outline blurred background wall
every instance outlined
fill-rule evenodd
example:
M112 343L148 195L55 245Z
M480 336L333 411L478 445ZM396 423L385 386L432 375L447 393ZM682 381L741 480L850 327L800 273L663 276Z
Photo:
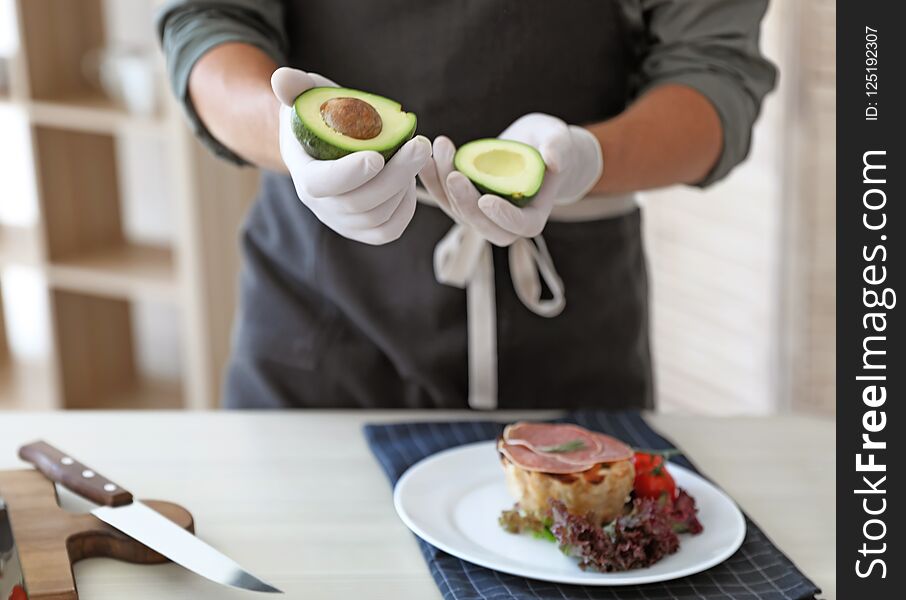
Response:
M704 191L679 186L645 194L647 238L653 283L653 331L659 398L663 409L706 411L710 413L767 412L791 409L832 414L835 404L835 2L831 0L773 0L762 29L762 49L780 68L779 86L768 98L756 127L750 158L724 181Z
M0 0L0 381L0 408L214 407L227 354L237 263L237 229L252 198L256 175L212 160L189 136L177 108L167 95L151 23L154 0ZM834 2L830 0L774 0L763 29L763 49L781 68L780 86L768 100L756 130L751 158L725 181L705 191L677 187L648 193L643 196L653 289L653 332L660 408L718 414L790 411L834 412L834 142Z

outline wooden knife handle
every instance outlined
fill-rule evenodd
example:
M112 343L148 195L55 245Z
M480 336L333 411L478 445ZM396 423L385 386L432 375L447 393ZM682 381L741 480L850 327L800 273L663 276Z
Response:
M97 504L114 507L130 504L133 500L132 494L78 461L45 442L38 441L22 446L19 450L19 457L35 466L35 468L52 481L62 485L71 491Z

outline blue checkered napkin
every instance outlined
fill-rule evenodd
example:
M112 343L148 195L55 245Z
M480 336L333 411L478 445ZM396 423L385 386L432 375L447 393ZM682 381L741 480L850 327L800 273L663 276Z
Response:
M418 540L431 573L446 600L604 600L703 600L722 599L745 600L810 600L820 591L765 535L753 522L746 517L747 533L741 548L725 562L699 574L668 582L626 587L588 587L542 582L496 572L456 558ZM365 434L371 448L391 482L395 484L406 469L423 458L444 449L477 441L494 439L502 430L502 424L488 421L366 425ZM651 429L638 413L576 412L564 420L612 435L636 447L666 449L674 446ZM671 459L694 470L693 466L683 457Z

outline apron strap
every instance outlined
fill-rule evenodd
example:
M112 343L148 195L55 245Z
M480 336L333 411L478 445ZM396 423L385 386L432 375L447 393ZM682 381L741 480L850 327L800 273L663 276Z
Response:
M462 224L455 224L436 246L434 252L434 264L435 278L439 283L465 289L467 296L469 390L469 406L474 409L490 410L497 407L497 355L496 302L491 245L473 229ZM509 248L509 262L515 291L525 306L540 316L553 317L561 313L565 305L564 288L542 236L537 236L534 241L519 239ZM539 273L553 294L551 299L542 299Z
M508 256L511 275L515 292L523 304L537 315L549 318L559 315L566 306L564 283L557 272L543 236L539 235L533 238L534 242L524 238L518 240L510 247ZM552 294L550 299L541 299L542 288L540 284L539 273Z
M493 261L491 245L472 228L455 221L453 226L435 247L433 258L435 278L439 283L467 290L469 405L472 409L490 410L497 408L497 346L496 303ZM565 308L565 287L557 271L543 236L539 235L531 239L521 238L508 248L508 258L513 286L518 298L530 310L541 317L552 318L558 316ZM564 221L581 221L614 216L635 208L635 199L630 196L604 198L594 203L583 202L579 212L569 207L556 207L565 215ZM428 194L419 194L419 200L427 204L438 205ZM542 299L541 279L551 292L551 297Z
M440 283L465 289L467 296L469 394L468 402L471 408L489 410L496 408L497 398L496 299L495 295L493 263L490 245L473 229L462 224L455 224L436 246L434 252L434 268L436 280Z

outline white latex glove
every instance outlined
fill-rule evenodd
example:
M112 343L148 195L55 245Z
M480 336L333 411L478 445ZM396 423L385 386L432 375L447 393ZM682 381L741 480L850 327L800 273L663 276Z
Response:
M423 185L443 209L456 221L474 227L485 239L498 246L509 246L521 237L533 237L541 233L555 204L567 204L581 199L597 182L601 175L603 164L602 154L599 143L591 133L583 128L568 125L556 117L539 113L532 113L519 118L502 133L498 138L522 142L535 147L541 154L547 166L543 185L530 204L521 208L496 195L480 193L466 176L453 169L453 158L456 149L451 140L444 136L437 137L433 146L433 159L428 161L420 174Z
M337 160L316 160L307 154L292 132L291 119L294 99L310 87L338 85L321 75L285 67L275 71L271 80L273 91L281 103L279 119L279 143L282 158L293 180L298 197L324 224L346 238L373 245L386 244L399 238L413 217L416 207L415 176L431 156L431 142L423 136L417 136L402 146L386 165L382 155L373 151L355 152Z

